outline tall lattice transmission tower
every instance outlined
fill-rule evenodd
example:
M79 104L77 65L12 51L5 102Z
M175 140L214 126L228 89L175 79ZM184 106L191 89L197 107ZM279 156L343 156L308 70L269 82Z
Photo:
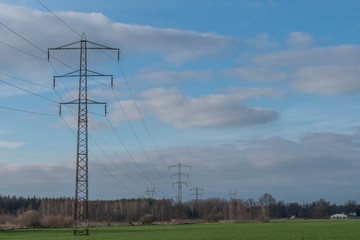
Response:
M177 203L180 204L182 203L182 185L187 185L187 183L182 181L182 176L187 176L189 179L189 174L182 173L182 168L189 168L189 170L191 170L191 166L189 165L187 165L179 163L168 167L170 171L171 168L178 168L178 172L170 175L172 179L172 176L177 176L177 180L179 181L173 183L173 186L176 185L178 186L178 192L177 199Z
M113 75L106 75L89 70L87 64L87 50L98 50L102 51L107 50L116 50L118 54L118 62L119 60L120 50L117 48L112 48L86 40L86 35L83 33L80 41L64 45L60 47L48 49L48 60L50 60L50 51L55 50L80 50L80 67L79 69L61 76L54 76L54 88L55 86L55 78L61 78L68 77L70 78L79 77L79 86L78 99L68 102L64 102L60 104L60 109L59 113L61 114L61 105L66 104L74 104L78 106L77 150L76 161L75 199L73 218L74 224L74 235L89 235L89 218L88 191L88 104L105 104L105 114L106 112L106 103L102 102L98 102L88 99L87 94L87 83L88 77L104 77L109 76L113 82Z

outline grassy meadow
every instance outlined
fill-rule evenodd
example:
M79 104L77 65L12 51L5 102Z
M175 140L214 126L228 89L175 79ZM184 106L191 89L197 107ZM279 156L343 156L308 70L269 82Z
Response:
M98 240L116 240L120 239L135 240L194 240L241 240L239 239L254 240L271 239L278 240L280 239L293 240L311 239L316 240L326 239L327 240L337 239L347 240L360 238L360 220L341 220L339 221L277 221L266 223L243 223L209 224L164 225L138 226L97 227L90 228L90 235L86 237L80 237L81 239ZM71 228L51 229L18 229L14 230L0 231L0 240L6 240L18 239L25 240L50 240L55 239L59 240L78 239L80 238L73 236Z

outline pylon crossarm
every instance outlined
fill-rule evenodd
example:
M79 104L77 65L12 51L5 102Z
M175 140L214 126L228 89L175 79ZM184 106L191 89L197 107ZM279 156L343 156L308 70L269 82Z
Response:
M59 76L53 76L56 77L65 77L71 75L73 75L73 73L80 72L80 70L77 70L70 72L66 74Z
M97 71L93 71L88 69L87 71L92 73L96 75L93 76L114 76L112 75L108 75L96 72Z
M93 45L98 46L98 48L88 47L88 49L102 49L106 50L104 49L109 50L121 50L118 48L114 48L99 44L91 41L86 41L89 43Z
M80 75L74 75L74 73L79 72L80 72L80 70L76 70L74 71L63 75L55 76L53 77L55 78L70 77L75 77Z
M68 48L68 46L71 46L79 43L82 41L75 41L77 42L70 43L59 47L53 48L48 48L48 52L50 50L70 50L79 49L78 47L76 48Z
M92 100L88 99L87 102L87 104L102 104L106 105L106 102L99 102Z
M79 100L72 100L74 101L60 103L60 107L61 105L74 104L78 104L79 102Z

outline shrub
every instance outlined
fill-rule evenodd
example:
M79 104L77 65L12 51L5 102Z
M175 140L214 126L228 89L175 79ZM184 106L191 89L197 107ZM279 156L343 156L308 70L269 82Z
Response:
M19 223L23 226L28 227L40 227L41 223L41 217L39 212L34 210L30 210L28 211L27 211L21 215L20 215L19 219Z
M71 217L65 217L63 223L63 227L68 228L73 226L73 218Z
M0 224L15 224L16 222L16 217L15 215L5 214L0 214Z
M145 215L140 218L140 222L144 225L149 225L153 223L154 222L154 218L153 215L149 214L147 214Z
M42 221L42 226L51 228L62 227L72 227L73 223L73 218L71 217L66 217L59 215L48 215L50 216L45 216Z
M217 222L221 220L222 218L222 214L220 213L216 213L213 218L213 221Z
M63 216L57 215L48 215L50 216L45 216L42 220L42 225L45 227L49 227L53 228L57 227L61 227L63 226L64 218Z

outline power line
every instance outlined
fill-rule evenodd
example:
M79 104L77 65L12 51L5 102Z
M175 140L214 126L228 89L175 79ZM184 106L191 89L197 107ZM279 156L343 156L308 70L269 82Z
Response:
M103 167L106 172L112 176L115 180L117 182L120 184L130 192L140 197L142 196L140 195L135 192L130 188L127 186L122 182L112 173L111 172L99 159L95 157L95 156L91 151L90 153L95 160ZM65 124L70 131L72 132L74 136L78 136L76 134L66 121L65 121L62 116L61 119Z
M90 153L95 160L103 167L105 171L109 173L115 180L117 182L120 184L129 191L134 194L138 196L142 196L132 190L117 178L102 162L98 160L92 152L90 152ZM62 121L64 122L68 129L72 132L75 137L77 136L76 134L66 121L60 116ZM96 142L94 139L90 137L90 138L100 150L104 153L104 152ZM69 106L67 105L65 105L74 118L76 118L75 116L69 108ZM56 93L61 100L63 100L56 90L55 91ZM111 160L109 157L107 158ZM54 71L56 72L55 68Z
M3 106L0 106L0 108L8 110L20 112L32 114L38 115L49 116L54 117L58 117L58 115L44 113L32 111L20 109L7 107Z
M9 27L2 23L0 23L3 26L14 34L16 35L31 45L39 50L44 53L46 53L46 52L35 44L18 33ZM26 54L38 59L44 60L46 60L42 58L28 52L12 46L3 42L0 42L3 44L24 54ZM32 94L47 100L57 103L59 102L57 102L47 98L40 95L16 86L7 82L0 80L0 81L4 83ZM68 27L74 32L80 36L82 36L72 28L61 19L48 8L38 0L39 3L50 12L58 19ZM29 113L47 115L52 116L56 116L58 115L45 114L28 111L25 110L15 109L4 107L0 107L2 108L12 110L25 112ZM94 156L93 156L112 177L120 183L121 183L99 160ZM50 55L50 54L47 56L50 56L59 62L68 67L72 69L75 69L70 66L57 58ZM123 184L122 184L126 189L138 196L141 196L130 189L130 188ZM25 82L31 83L31 82L5 74L3 74ZM61 118L69 129L72 130L68 124ZM52 64L49 62L50 65L53 69L56 72ZM61 99L60 95L55 91L60 99ZM100 82L93 80L103 85L105 85ZM35 84L43 87L45 86L38 84ZM94 141L97 146L98 144ZM76 135L74 132L73 133Z
M117 63L121 72L127 87L134 103L135 103L136 108L139 115L144 126L148 136L152 144L160 159L163 163L166 168L168 167L168 166L165 161L157 147L151 135L146 123L140 110L136 100L128 82L123 69L119 61L117 61ZM101 52L110 58L114 60L115 60L113 57L106 53L102 51Z
M52 88L38 83L32 82L28 80L14 76L3 72L0 72L0 74L4 75L11 78L24 82L34 85L49 89L53 89Z
M31 45L39 50L44 53L46 53L45 51L29 40L24 37L23 36L4 24L2 23L0 23L2 25L7 29ZM141 144L134 130L131 125L132 130L145 153L152 166L154 167L161 177L162 177L166 180L161 174L158 169L154 166L144 148ZM27 54L36 58L43 60L45 60L35 55L29 53L20 49L18 49L9 45L7 46L10 47L19 51L25 54ZM50 57L56 60L66 66L74 70L75 69L57 58L53 56L48 53L48 58ZM72 28L63 21L50 10L43 4L39 1L38 2L51 12L57 18L71 29L73 30ZM105 85L104 84L95 80L93 81L95 81L103 85ZM42 97L41 95L35 94L37 96ZM79 33L75 31L77 35L78 34L79 36ZM26 91L25 89L19 88L20 89ZM119 57L119 51L118 53L118 59ZM53 66L50 64L53 69L54 70ZM60 95L57 92L58 96ZM54 102L56 101L51 100ZM31 93L30 90L29 93ZM116 94L115 95L117 98Z
M65 102L60 104L74 104L78 105L78 116L77 147L76 168L75 191L74 216L74 235L89 235L89 216L88 193L88 104L107 104L88 99L87 94L87 77L89 72L87 65L87 54L88 50L95 49L118 50L120 49L107 47L99 44L91 43L98 46L95 47L88 47L85 33L83 33L80 41L55 48L49 48L48 52L55 50L80 50L80 66L79 70L57 77L69 77L67 76L79 77L79 94L77 99L69 102ZM74 47L75 44L79 44L79 47Z
M139 115L149 138L152 143L152 144L160 159L166 168L168 168L168 166L159 151L153 139L142 115L140 110L133 93L128 82L122 67L119 61L117 61L119 67L128 89L136 108ZM101 52L110 58L114 60L117 60L108 54L102 51ZM129 121L121 105L120 107L125 116L127 120L128 121ZM113 92L119 103L120 101L114 91L113 89ZM130 126L131 128L133 127L131 126Z
M150 159L150 158L148 154L145 150L138 137L134 129L126 115L124 111L123 112L124 114L127 119L127 120L132 131L148 159L150 163L161 177L170 185L171 185L167 180L160 172L155 166ZM2 25L10 31L22 39L41 51L45 53L47 53L35 44L24 37L9 27L5 25L2 23L0 23ZM51 57L64 65L74 70L75 69L57 58L53 56L48 53L48 57L52 56ZM119 104L120 104L120 101L115 92L113 90L113 92L117 99ZM159 153L160 152L156 149L160 157L160 158L166 166L167 166ZM103 85L105 85L103 83L96 81L99 83ZM144 119L143 121L142 115L140 115L142 119L142 120L144 124ZM154 143L151 137L150 138L154 145ZM148 134L149 134L149 130L147 129ZM138 112L139 110L137 106ZM133 99L135 100L134 96Z
M53 89L53 88L37 83L26 80L22 78L17 77L1 72L0 73L1 74L11 78L16 79L20 81L35 85L49 89ZM20 49L14 47L10 45L3 43L7 46L11 48L13 48L25 54L27 54L35 58L39 58L40 59L46 61L46 59L43 59L35 55L29 53ZM73 68L60 60L52 56L51 57L68 67L72 69L74 69ZM72 96L71 92L64 83L62 79L60 77L60 80L62 83L64 87L69 93ZM58 75L57 72L54 67L50 61L47 61L48 63L51 67L54 72ZM89 111L89 113L100 116L104 116L90 111ZM55 90L56 93L60 99L62 99L57 91ZM75 109L75 108L70 106L68 109L71 108ZM18 36L22 36L20 34L16 33ZM22 90L27 91L19 87L18 88ZM11 85L14 87L16 86ZM14 32L16 31L11 31ZM11 83L6 83L9 84Z
M11 32L25 41L37 49L46 54L47 52L20 34L8 26L0 22L0 26L1 25L7 29ZM40 58L42 60L46 60L37 56L26 52L20 49L18 49L9 45L4 43L6 45L9 47L16 49L19 51L23 52L23 53L27 54L36 58ZM74 68L67 64L57 58L52 56L48 53L48 58L51 56L53 58L57 61L68 67L72 69L74 69Z
M113 126L107 116L106 118L108 122L111 126L111 127L115 133L120 142L128 154L130 158L135 164L142 174L150 183L154 185L151 180L151 179L147 177L145 173L144 173L140 167L133 158L129 151L128 150L125 145L122 141L119 135L115 129L115 127ZM50 61L49 63L54 72L58 75L57 71L56 70L53 65L52 65ZM60 79L63 85L67 90L70 94L71 96L71 93L69 89L68 89L64 83L60 77ZM165 196L169 196L164 192L160 190L162 189L159 189L159 193L160 192ZM71 112L73 116L74 118L74 114L70 111L69 106L66 105L70 112ZM55 89L56 94L62 99L58 93ZM98 115L100 114L93 113L89 111L89 113L95 114ZM106 87L108 87L107 85ZM134 129L133 130L134 132Z
M91 151L90 153L92 156L103 168L114 180L120 184L129 191L139 197L141 197L142 196L138 194L132 190L126 185L117 178L101 161L97 158L95 156ZM111 160L111 158L107 156L107 155L92 137L90 137L90 138L95 145L102 151L107 158ZM76 138L76 134L66 121L65 121L62 116L61 119L65 124L67 127L73 134ZM75 116L68 105L64 105L66 106L73 117L76 118ZM55 92L62 101L63 101L62 97L58 94L58 92L54 89ZM56 72L56 71L54 68L53 70ZM118 169L122 172L124 172L120 170L121 169ZM127 174L124 175L128 176ZM94 127L93 125L92 127ZM91 122L90 123L91 125ZM97 129L96 130L97 132Z
M36 1L46 9L54 16L65 25L70 29L76 34L81 37L81 34L75 30L69 25L59 17L47 7L39 0Z
M118 133L116 129L107 116L106 117L107 121L110 126L121 144L127 153L130 159L135 165L138 169L143 177L147 179L149 182L150 183L155 186L155 184L153 184L151 180L144 172L138 164L134 159L132 155L129 151L128 149L121 139L119 134ZM159 188L158 187L158 191L163 194L163 195L168 197L169 195L164 192Z
M2 25L7 29L19 37L33 46L42 52L46 54L47 52L29 40L25 38L25 37L18 33L14 30L8 26L2 23L0 23ZM7 46L11 48L15 49L23 53L31 56L42 60L47 60L32 54L25 51L12 46L3 42L0 42ZM73 70L75 70L76 69L72 67L61 60L53 56L48 52L48 58L50 57L54 59L65 66ZM92 78L88 78L104 86L108 87L110 87ZM48 61L53 69L54 69L53 65Z
M143 187L145 187L146 186L142 184L137 181L129 175L113 161L111 157L107 154L105 152L95 140L90 136L90 138L101 151L105 156L105 157L111 161L114 166L126 176L130 179L135 183ZM110 146L99 132L95 126L89 120L89 122L91 126L96 132L108 147L115 153ZM119 156L118 156L119 158L121 157Z
M42 49L38 46L29 40L25 38L25 37L18 33L14 30L8 26L0 22L0 25L4 26L7 29L28 43L42 52L46 54L48 54L48 60L50 57L52 58L59 62L65 66L66 66L74 70L75 70L74 68L69 65L65 63L59 59L49 54L49 53Z
M4 26L7 29L22 39L27 42L34 47L46 54L46 51L45 51L30 41L21 35L16 32L12 29L6 25L0 22L0 25Z
M164 181L171 186L171 185L167 179L163 176L153 163L135 131L135 130L125 112L116 93L112 87L111 89L112 91L122 112L126 119L130 128L134 135L137 141L142 149L148 160L152 166L157 172L160 177L163 178ZM153 139L150 134L148 127L146 125L142 115L137 104L134 96L128 83L126 79L126 77L118 61L117 61L119 65L122 72L123 76L126 81L127 85L140 117L150 139L156 151L166 168L167 168L167 165L161 155L155 144ZM114 60L116 60L114 58L106 53L100 49L101 52L110 58Z
M118 61L118 65L121 71L126 84L133 101L134 102L138 113L146 130L147 134L153 145L156 151L159 156L159 157L165 166L165 167L169 167L168 166L165 162L158 149L153 139L142 115L136 100L128 82L122 67L120 63Z
M90 153L95 160L112 176L115 180L130 192L134 194L139 197L144 197L140 195L135 192L130 188L124 184L113 174L111 172L103 163L99 160L90 152Z
M142 149L148 160L152 166L157 172L160 177L164 179L165 182L171 186L171 185L167 179L163 176L153 163L150 158L144 147L140 141L140 140L133 127L122 106L120 100L113 89L112 90L112 91L117 100L117 102L122 112L126 119L128 124L136 139Z
M132 155L121 139L118 133L113 125L107 116L106 117L106 118L109 124L119 141L129 156L132 161L136 166L139 170L144 178L145 178L153 185L154 185L151 180L143 171L134 159Z
M25 89L17 86L13 84L7 82L1 79L0 78L0 82L1 82L8 85L23 91L31 94L38 97L51 102L59 104L58 103L58 102L52 99L45 97L41 95Z
M135 131L135 130L125 112L116 93L112 87L111 89L112 91L122 112L126 119L130 128L134 135L137 141L142 149L148 160L152 166L157 172L160 177L163 178L164 181L171 186L171 185L167 179L163 176L153 163ZM165 162L156 146L147 126L146 125L142 115L137 104L134 96L128 83L125 75L119 63L119 61L117 61L119 65L124 78L126 82L131 95L134 102L137 110L148 135L159 157L167 169L167 165ZM103 51L100 50L101 52L110 58L114 60L116 60L114 58ZM115 130L114 126L113 129Z
M8 44L0 40L0 43L8 47L18 51L22 53L33 57L41 60L46 61L46 59L44 58L42 58L38 56L28 52L15 47Z

